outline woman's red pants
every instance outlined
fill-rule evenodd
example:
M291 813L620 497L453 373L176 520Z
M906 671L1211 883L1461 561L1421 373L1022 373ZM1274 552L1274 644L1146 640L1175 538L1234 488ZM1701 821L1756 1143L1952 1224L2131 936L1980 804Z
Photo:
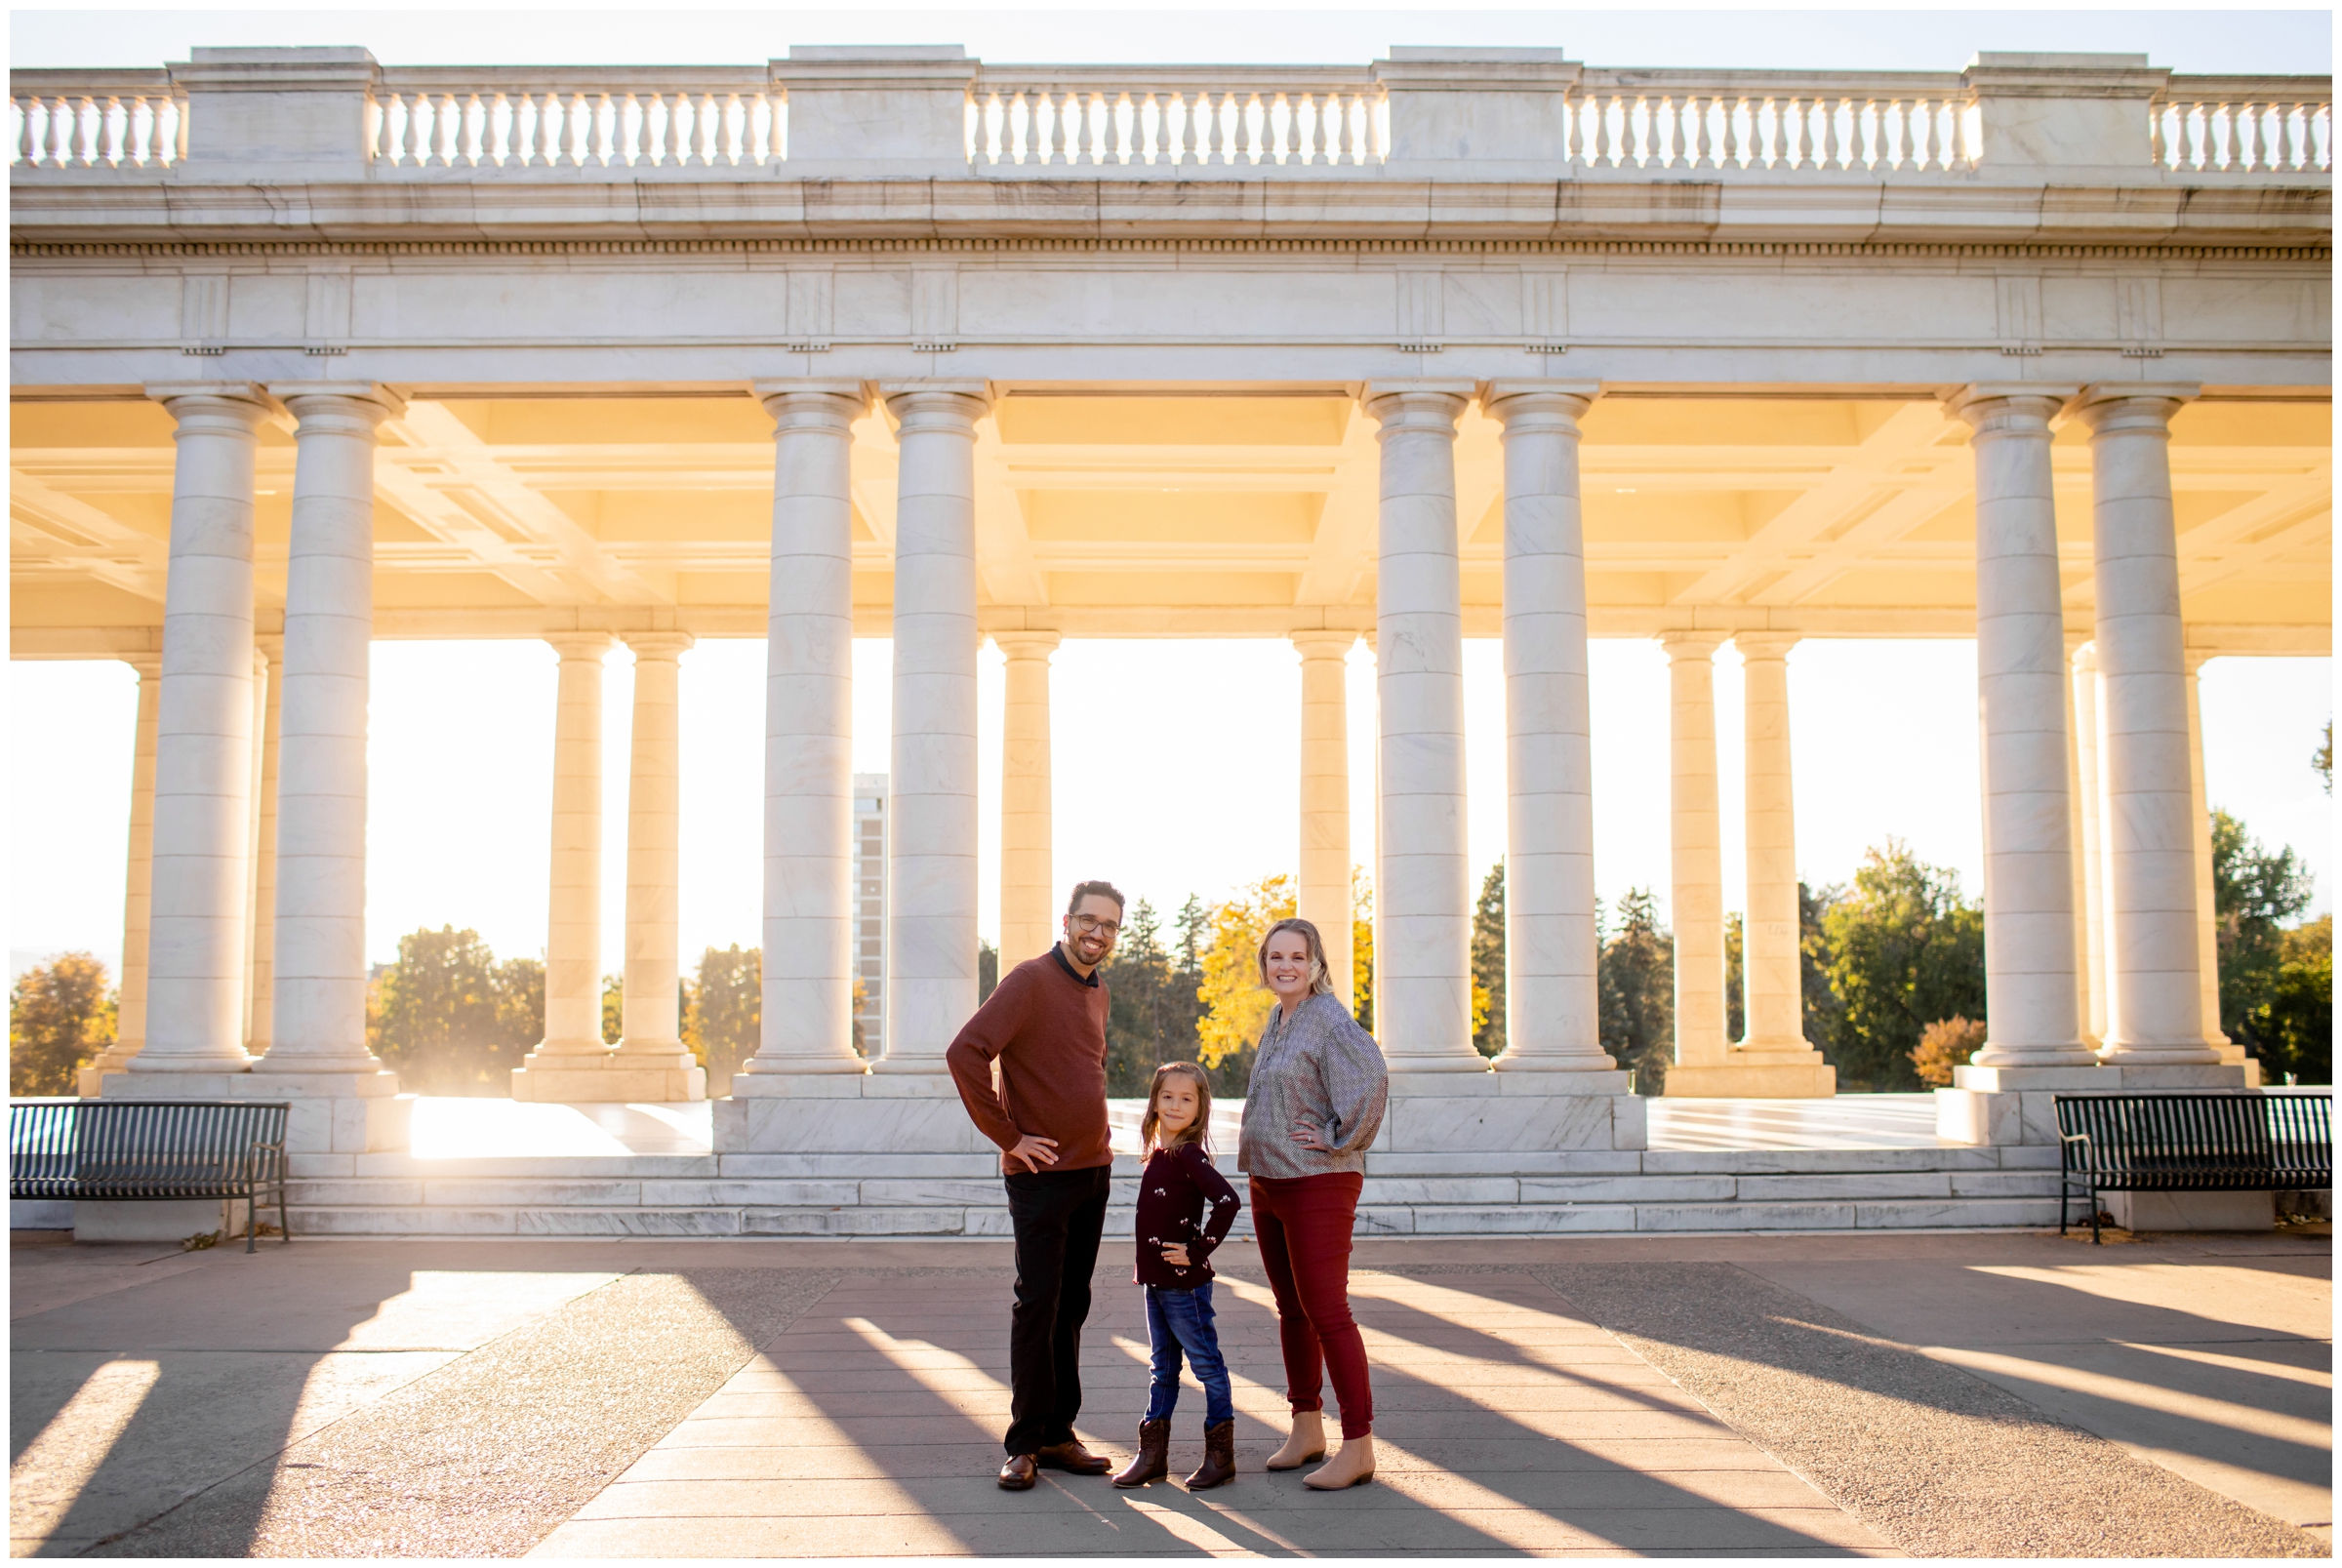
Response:
M1256 1238L1276 1305L1290 1408L1296 1412L1322 1410L1321 1375L1329 1372L1341 1412L1342 1434L1346 1441L1372 1432L1372 1400L1366 1353L1347 1298L1348 1264L1362 1176L1352 1171L1293 1179L1251 1178L1250 1190Z

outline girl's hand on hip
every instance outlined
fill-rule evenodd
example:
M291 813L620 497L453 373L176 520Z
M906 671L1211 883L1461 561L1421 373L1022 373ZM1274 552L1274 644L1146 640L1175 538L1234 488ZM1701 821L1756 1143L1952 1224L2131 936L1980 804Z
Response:
M1162 1244L1161 1250L1165 1262L1173 1266L1185 1268L1191 1266L1187 1245L1183 1243Z

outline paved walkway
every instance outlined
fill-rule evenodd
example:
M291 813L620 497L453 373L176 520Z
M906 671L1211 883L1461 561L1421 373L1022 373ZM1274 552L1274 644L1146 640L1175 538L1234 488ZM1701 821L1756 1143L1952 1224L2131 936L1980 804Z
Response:
M996 1244L305 1242L259 1254L21 1245L12 1253L12 1548L19 1554L165 1555L1647 1554L2330 1555L2330 1251L2322 1238L2187 1238L2097 1249L2034 1234L1363 1243L1354 1293L1375 1367L1381 1473L1373 1487L1323 1497L1257 1467L1281 1429L1272 1316L1255 1266L1232 1247L1221 1316L1238 1385L1240 1479L1207 1495L1058 1476L1022 1497L989 1484L1005 1415L1006 1249ZM1085 1356L1085 1435L1126 1453L1144 1396L1144 1324L1118 1256L1103 1270ZM1200 1393L1189 1389L1174 1439L1178 1472L1199 1459Z

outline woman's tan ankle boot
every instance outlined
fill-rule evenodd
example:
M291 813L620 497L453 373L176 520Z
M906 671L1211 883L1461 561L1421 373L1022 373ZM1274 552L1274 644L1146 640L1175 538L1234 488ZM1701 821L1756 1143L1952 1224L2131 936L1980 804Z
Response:
M1305 1486L1320 1490L1336 1490L1370 1482L1376 1473L1373 1437L1369 1434L1345 1440L1333 1459L1320 1468L1303 1479Z
M1325 1451L1321 1411L1294 1412L1291 1433L1285 1442L1266 1463L1266 1468L1272 1471L1294 1469L1323 1458Z

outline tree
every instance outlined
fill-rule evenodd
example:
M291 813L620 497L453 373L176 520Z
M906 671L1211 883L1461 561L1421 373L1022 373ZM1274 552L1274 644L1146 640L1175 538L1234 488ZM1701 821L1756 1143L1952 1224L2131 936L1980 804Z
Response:
M711 945L704 950L691 990L691 1004L685 1018L684 1038L708 1073L707 1092L713 1099L728 1095L739 1066L756 1052L760 1038L761 1009L761 948L732 945L720 949Z
M1920 1081L1931 1088L1952 1086L1956 1067L1966 1065L1986 1040L1986 1026L1982 1022L1956 1017L1927 1025L1910 1058Z
M2330 1073L2330 1042L2322 1035L2306 1043L2299 1035L2315 1015L2320 938L2307 927L2291 932L2284 928L2307 908L2314 893L2314 880L2288 845L2272 855L2229 812L2214 811L2211 824L2214 898L2221 1029L2261 1061L2265 1077L2274 1083L2289 1070L2302 1082L2322 1082ZM2326 921L2324 1010L2330 1018L2330 918Z
M1191 1027L1183 1038L1175 1026L1183 1012L1172 993L1177 984L1171 956L1162 944L1159 919L1151 904L1142 898L1132 905L1121 936L1103 972L1110 994L1108 1026L1108 1094L1112 1097L1140 1097L1146 1093L1154 1069L1164 1062L1185 1059L1193 1042Z
M508 1072L543 1035L544 973L542 962L526 958L500 964L474 930L444 927L437 931L422 929L399 940L397 960L380 976L379 1051L385 1063L399 1071L404 1085L420 1093L501 1095L508 1091Z
M979 1004L988 998L999 984L999 950L989 942L980 938L978 957Z
M1845 896L1843 886L1829 883L1816 891L1800 880L1798 890L1800 920L1800 991L1803 1036L1819 1050L1833 1037L1843 1006L1830 980L1831 949L1827 924L1829 911Z
M1357 1022L1371 1033L1374 1027L1374 991L1375 962L1373 910L1375 891L1362 866L1353 866L1352 881L1353 943L1352 946L1353 1011Z
M2282 959L2271 986L2243 1018L2243 1037L2261 1062L2267 1083L2327 1084L2331 1082L2332 1016L2332 951L2333 916L2329 914L2282 933Z
M68 951L25 971L11 987L10 1071L12 1096L70 1096L77 1093L76 1074L116 1039L118 995L109 987L106 968L88 951Z
M1636 1091L1649 1096L1661 1093L1674 1047L1674 945L1672 934L1657 922L1654 897L1649 889L1631 889L1619 902L1615 932L1603 920L1597 900L1597 985L1599 1044L1621 1066L1635 1071Z
M1280 874L1263 878L1213 908L1209 925L1209 945L1202 954L1200 995L1205 1010L1197 1030L1198 1062L1215 1071L1215 1090L1224 1089L1217 1076L1227 1063L1248 1082L1250 1058L1274 999L1259 980L1258 948L1271 923L1295 914L1296 897L1292 876Z
M1904 1092L1921 1087L1911 1055L1928 1023L1955 1017L1984 1018L1983 911L1961 896L1956 871L1920 864L1902 841L1889 838L1884 848L1870 850L1849 890L1830 903L1823 916L1829 985L1839 1007L1821 1048L1837 1072L1841 1091Z
M1506 1006L1506 864L1501 858L1485 876L1475 908L1471 945L1471 958L1474 1025L1474 1043L1481 1055L1492 1059L1504 1053L1508 1037Z
M601 1036L605 1045L616 1047L623 1040L623 1003L624 982L623 974L608 974L602 977L601 1001Z
M2330 717L2324 728L2321 746L2313 753L2311 766L2321 777L2325 790L2330 796L2332 792L2332 721Z
M1744 948L1745 923L1741 911L1727 912L1725 923L1725 1004L1727 1040L1737 1042L1746 1035Z

